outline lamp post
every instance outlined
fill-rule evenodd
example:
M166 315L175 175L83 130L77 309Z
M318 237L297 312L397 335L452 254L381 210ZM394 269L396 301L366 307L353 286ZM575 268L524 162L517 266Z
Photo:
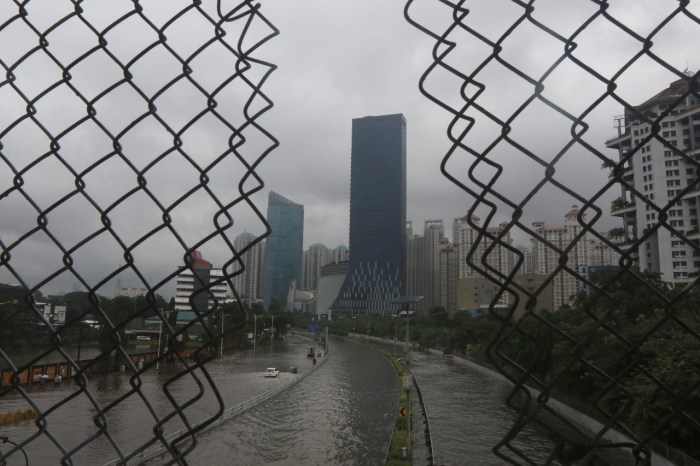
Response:
M409 315L411 312L409 309L412 304L416 304L422 300L424 296L406 296L402 297L399 297L390 302L393 304L397 304L401 305L402 310L399 314L405 313L406 319L406 337L405 350L407 361L410 361L409 331Z
M271 345L273 344L274 336L274 315L271 315L272 319L271 327L270 329L271 341Z
M224 356L223 355L224 337L224 318L223 307L221 310L221 327L220 332L221 330L220 341L220 357Z
M254 344L253 348L254 350L256 349L257 333L257 314L254 314L254 335L253 340Z
M404 310L406 317L406 329L405 331L406 335L405 352L407 359L407 361L410 361L410 354L409 333L409 308L408 304L404 304Z
M79 365L80 363L81 352L82 338L82 334L83 326L82 317L78 322L79 328L78 342L77 359Z
M395 348L394 353L395 357L397 354L397 321L398 315L394 315L395 330L394 335L394 344Z
M161 351L162 325L163 327L163 318L161 318L159 328L158 340L157 357L156 370L159 370L159 366ZM177 310L162 310L163 315L166 319L169 312L177 312Z

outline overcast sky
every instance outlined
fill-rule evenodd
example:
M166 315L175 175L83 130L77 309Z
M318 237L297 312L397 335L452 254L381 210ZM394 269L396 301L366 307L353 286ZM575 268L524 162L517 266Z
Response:
M397 0L278 0L261 2L261 13L281 31L253 55L278 66L262 88L275 105L259 121L281 144L264 159L257 171L266 186L252 198L264 215L270 189L305 206L304 246L319 242L331 248L348 243L351 119L364 116L403 113L407 120L408 152L408 219L420 234L425 220L443 219L449 237L453 218L464 215L474 200L443 177L439 165L451 146L446 134L452 115L418 93L418 80L431 64L434 40L406 22L402 14L405 3ZM47 216L52 239L40 231L12 249L10 266L31 286L46 279L65 264L54 239L68 249L102 226L99 214L85 197L76 194ZM172 138L154 118L145 119L119 139L124 159L112 155L83 177L91 200L105 209L139 185L127 161L140 171L172 146ZM571 120L536 100L512 122L511 138L548 164L571 139ZM640 43L599 17L577 37L576 57L609 79L642 48ZM564 45L526 20L502 44L501 57L536 80L563 54ZM546 78L544 96L576 118L606 91L605 85L567 59ZM486 88L476 102L500 119L508 119L533 93L533 86L494 60L475 77ZM505 168L493 189L517 203L529 195L544 176L544 168L510 144L499 143L488 157ZM124 262L122 249L111 234L100 234L72 253L75 267L91 287L105 280L100 291L111 296L116 282L105 278ZM698 49L700 26L680 14L655 36L652 51L680 70L700 68ZM162 212L149 197L139 190L108 212L115 233L128 246L162 223ZM75 190L75 176L52 154L25 173L23 189L42 210ZM608 182L599 158L580 145L573 145L557 162L555 180L588 198ZM199 182L199 174L184 157L170 153L147 171L148 189L167 207ZM98 126L88 120L59 139L61 157L79 173L112 152L112 142ZM171 233L163 229L133 251L136 262L150 286L158 283L181 263L182 248ZM645 56L618 78L617 94L636 106L664 88L677 77ZM536 0L533 18L566 38L599 9L595 2L580 0ZM466 24L495 42L524 12L515 2L503 0L469 0ZM185 243L191 246L212 232L216 204L201 190L172 210L173 225ZM209 113L183 133L183 149L204 167L226 150L231 132ZM55 137L86 115L86 106L63 84L37 101L37 117ZM148 110L143 98L124 84L96 102L97 119L115 135ZM676 0L613 0L608 13L645 37L679 4ZM26 120L1 136L3 155L20 171L49 151L49 140L36 125ZM71 82L89 101L124 76L108 55L99 51L71 69ZM177 131L207 106L202 94L184 79L156 100L159 116ZM160 46L130 67L134 82L150 97L181 72L181 66ZM0 201L0 238L6 247L37 226L37 210L15 190ZM74 17L47 36L53 55L66 65L98 44L94 34ZM134 16L106 33L109 51L125 64L157 38L141 19ZM16 85L30 100L62 78L60 69L43 53L34 54L15 68ZM523 220L558 224L576 200L550 184L538 190L525 206ZM210 46L192 64L194 78L210 93L235 72L235 58L221 46ZM211 25L193 10L167 28L168 45L185 57L192 53L214 33ZM609 157L616 157L603 143L615 134L613 116L623 114L622 104L608 97L586 116L585 142ZM38 43L37 35L17 20L0 31L0 59L9 67ZM450 37L459 43L447 62L469 75L491 54L491 49L472 35L456 31ZM233 202L243 172L241 162L230 155L210 173L209 189L225 204ZM450 24L453 12L438 0L419 0L411 7L412 18L441 35ZM86 16L98 30L104 30L115 17L134 9L131 0L82 3ZM237 80L219 94L217 112L234 125L242 124L241 104L251 92ZM29 18L40 32L72 10L72 1L28 2ZM439 69L427 78L426 88L456 109L464 104L458 92L462 81ZM480 153L498 137L502 129L476 110L468 111L477 121L464 143ZM13 86L0 86L0 131L24 115L26 105ZM244 230L260 235L264 227L247 204L229 210L236 224L226 232L230 241ZM189 1L140 1L148 18L159 27ZM446 166L452 175L477 190L468 173L475 157L457 150ZM249 130L241 154L250 163L269 146L269 139ZM215 239L200 247L204 256L219 266L231 258L224 240ZM598 203L605 213L596 225L602 232L619 225L607 215L610 201L620 194L613 186ZM48 293L70 290L80 281L66 271L41 288ZM241 21L226 24L227 41L235 47ZM0 21L4 23L18 8L9 1L0 5ZM139 278L131 271L121 275L121 286L141 286ZM9 168L0 171L0 182L9 190L14 176ZM512 211L502 206L494 216L494 224L510 219ZM474 176L486 183L494 173L477 167ZM4 266L0 280L18 282ZM216 1L203 0L203 8L213 14ZM690 12L700 16L700 1L691 1ZM266 68L255 66L248 76L260 76ZM250 32L259 36L266 28L260 25ZM528 238L515 232L516 242L525 243ZM167 295L173 290L168 284L158 290ZM222 1L224 10L238 3Z

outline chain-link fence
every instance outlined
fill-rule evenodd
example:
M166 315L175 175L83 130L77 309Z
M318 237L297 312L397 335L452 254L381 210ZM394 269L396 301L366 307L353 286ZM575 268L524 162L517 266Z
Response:
M27 417L37 418L30 428L3 437L0 461L20 459L29 446L64 464L72 464L88 449L98 449L101 459L119 458L121 463L152 446L163 445L172 463L181 464L197 443L194 435L219 418L225 407L206 364L219 353L223 335L239 331L246 317L231 280L244 269L240 257L266 235L237 251L230 234L235 219L243 210L257 216L261 231L270 229L251 197L264 186L255 169L278 141L260 125L259 118L273 106L261 88L275 66L255 58L256 50L278 33L253 2L185 2L155 1L77 2L5 1L0 8L0 63L4 71L0 87L0 151L3 186L0 198L3 222L1 269L2 288L0 354L4 369L0 398L7 401L4 407L23 406L15 412L3 412L3 424ZM176 277L185 277L191 292L183 303L194 315L183 324L165 299ZM45 304L39 290L72 287L79 297L65 306ZM126 446L110 426L124 422L118 408L127 405L145 418L128 420L122 431L139 431ZM112 398L103 396L106 379L88 376L116 371L130 373L129 387L114 387ZM34 393L48 384L64 383L70 376L77 388L38 403ZM151 324L142 340L159 339L135 355L132 339L135 322ZM167 361L174 369L159 373L160 394L156 397L142 378ZM204 247L214 248L226 259L219 274L197 251ZM138 289L146 298L108 298L122 283ZM220 288L227 285L234 291L234 302L223 302ZM72 423L70 414L92 420L90 428ZM86 337L99 341L99 348L80 348ZM196 332L199 342L191 347L186 340ZM209 406L205 412L196 406L205 398ZM165 436L174 431L185 432L175 438Z
M1 282L18 284L2 289L0 356L5 367L0 397L28 403L37 422L19 438L2 438L2 460L21 458L24 447L39 445L67 465L89 447L99 446L104 456L125 462L151 446L163 444L171 463L181 463L196 446L196 434L221 416L224 404L207 367L221 343L221 330L236 332L244 318L238 299L230 306L220 302L215 287L231 281L242 269L241 256L256 243L236 251L229 234L239 213L252 211L266 230L267 223L250 197L263 186L255 168L278 143L259 121L273 105L260 89L275 66L256 58L256 51L278 32L253 2L149 1L114 2L14 0L3 3L1 12L0 155L3 161ZM639 24L606 1L559 2L410 0L405 7L408 21L435 40L433 62L420 81L420 92L455 117L447 133L453 145L442 164L444 174L474 200L466 220L478 231L484 254L469 254L469 265L499 287L489 311L504 323L489 352L494 365L516 385L508 402L520 415L494 453L511 464L534 464L518 435L532 423L551 431L552 461L564 464L624 464L615 451L628 449L642 465L658 440L697 456L695 440L700 433L700 343L696 282L699 258L697 214L700 131L698 77L680 65L664 36L669 30L684 29L683 44L694 44L700 32L697 3L670 1L646 15L654 21ZM39 289L61 282L86 293L86 301L68 308L65 326L52 323L58 309L40 307ZM181 326L160 296L184 272L191 271L193 319ZM134 320L153 318L165 342L153 353L133 354L125 343ZM127 447L109 430L110 423L126 422L115 414L123 404L146 413L151 425ZM549 229L530 215L546 197L578 206L567 215L568 229ZM551 407L550 398L572 398L588 407L601 426L587 431ZM71 375L79 389L39 407L34 389L62 375ZM605 153L589 135L591 127L611 117L608 102L624 113ZM87 375L122 369L130 374L129 384L110 399ZM198 252L205 244L227 252L221 275L202 277ZM137 283L148 292L130 308L106 298L118 281ZM78 410L93 420L92 427L69 440L58 420L69 410ZM653 70L666 73L669 89L643 98L630 91ZM157 381L168 403L157 402L142 378L167 360L178 368ZM519 280L530 258L508 239L517 233L534 244L531 282ZM85 334L92 333L101 343L85 361L68 349ZM591 165L609 171L607 182L597 183L576 175ZM503 270L490 259L502 249L512 251L518 262ZM594 250L609 251L596 270L579 258ZM536 51L517 47L522 32L540 37ZM8 355L13 342L31 339L23 357ZM182 340L197 327L201 329L200 344L188 349ZM613 235L603 219L611 212L623 227ZM206 398L211 408L203 422L196 402ZM553 7L556 17L539 17L538 5ZM626 441L609 440L613 430L626 434ZM484 222L474 221L475 212L488 213ZM547 304L547 294L565 296ZM646 269L664 271L663 280ZM165 433L186 432L173 440ZM626 42L625 54L614 46ZM444 22L431 23L438 13Z
M700 33L699 6L687 0L649 3L593 1L584 2L498 1L409 1L405 8L407 21L435 40L431 64L420 80L420 92L454 117L446 132L452 145L442 162L443 174L473 199L466 220L479 237L466 262L498 287L488 311L503 324L488 353L493 364L516 385L507 403L518 411L518 420L493 452L511 464L534 464L520 438L524 428L536 424L549 430L553 445L550 461L569 464L648 464L652 442L663 441L698 456L695 440L700 434L700 327L697 286L700 257L698 242L698 149L700 145L700 89L697 74L686 69L688 53L696 55ZM585 429L553 407L550 398L570 398L589 408L600 423ZM537 221L538 205L553 205L553 199L572 209L565 215L565 225L550 225ZM621 113L615 129L603 139L591 139L596 125ZM511 238L518 235L532 245L532 254L513 245ZM517 257L509 269L498 264L504 249ZM526 48L523 34L537 36L535 49ZM592 177L586 166L604 169L610 175ZM604 220L611 214L619 219L614 228ZM648 82L664 83L650 92ZM534 273L522 280L522 272Z

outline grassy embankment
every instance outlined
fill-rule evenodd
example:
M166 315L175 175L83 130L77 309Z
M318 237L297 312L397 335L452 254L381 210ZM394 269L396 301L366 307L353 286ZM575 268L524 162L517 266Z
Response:
M392 439L385 466L409 466L412 464L409 460L411 456L412 443L411 438L412 416L412 410L409 409L410 399L409 392L403 388L403 374L408 374L408 372L402 363L386 350L381 350L382 352L393 365L399 377L399 408L397 412ZM407 458L403 457L403 447L407 447ZM402 410L407 413L407 417L403 417L399 414Z

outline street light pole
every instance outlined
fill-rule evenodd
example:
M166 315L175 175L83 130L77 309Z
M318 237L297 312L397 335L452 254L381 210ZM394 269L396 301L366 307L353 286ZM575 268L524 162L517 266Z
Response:
M77 359L79 365L80 363L81 354L82 336L82 332L83 328L82 321L82 317L79 321L79 329L78 344Z
M223 307L221 310L221 328L220 349L220 357L224 356L223 355L224 337L224 318Z
M163 318L161 318L159 328L158 340L157 357L156 370L159 370L159 366L161 351L162 328L163 322ZM170 311L162 310L162 311L164 318L167 318L167 314L174 311ZM175 312L177 312L176 309Z
M256 349L257 331L257 314L254 314L254 336L253 341L254 339L254 345L253 349Z
M270 330L271 340L271 344L273 344L274 336L274 315L272 315L272 321Z
M410 358L409 331L409 310L411 306L416 304L424 298L421 296L405 296L403 297L399 297L390 302L393 304L397 304L401 305L402 313L405 312L406 318L406 347L405 349L406 357Z
M156 370L159 370L159 366L161 349L161 345L162 329L163 320L161 317L159 328L158 340L157 351L157 359Z
M404 311L406 314L406 346L405 351L407 359L408 360L410 361L410 355L409 334L409 316L408 305L406 305L404 309L406 309Z

